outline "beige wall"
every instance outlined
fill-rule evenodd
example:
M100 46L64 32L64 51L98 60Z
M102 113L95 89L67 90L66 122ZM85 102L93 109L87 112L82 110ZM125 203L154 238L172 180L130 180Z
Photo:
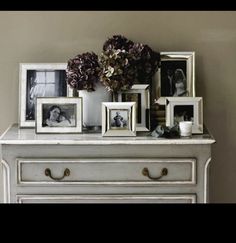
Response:
M12 123L18 122L18 68L20 62L65 62L77 54L87 51L92 51L99 54L106 39L114 34L121 34L134 41L145 43L157 51L196 51L196 86L197 96L202 96L204 100L204 122L216 138L217 142L213 147L213 158L210 169L210 202L236 202L236 162L235 158L236 144L236 128L235 124L236 114L235 106L236 102L236 82L235 78L236 66L236 12L229 12L188 11L184 12L172 11L148 11L135 12L126 11L122 12L116 11L66 12L34 11L23 12L18 11L14 12L0 12L0 116L0 134Z

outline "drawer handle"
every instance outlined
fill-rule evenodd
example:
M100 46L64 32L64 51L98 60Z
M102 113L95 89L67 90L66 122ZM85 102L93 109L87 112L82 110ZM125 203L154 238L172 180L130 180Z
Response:
M167 168L163 168L161 172L161 175L157 177L154 177L150 176L148 168L144 168L142 171L142 173L143 175L148 177L149 179L154 180L158 180L162 178L162 177L167 175L168 173L168 169Z
M53 177L51 173L51 170L48 168L46 168L45 171L45 175L50 177L52 179L56 181L61 181L59 180L65 179L63 178L70 175L70 171L67 167L65 170L63 176L62 176L58 178Z

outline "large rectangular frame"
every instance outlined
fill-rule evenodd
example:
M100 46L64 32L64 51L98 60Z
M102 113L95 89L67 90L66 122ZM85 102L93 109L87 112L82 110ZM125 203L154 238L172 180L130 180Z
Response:
M122 94L126 94L126 93L130 94L139 93L141 94L141 123L138 123L138 121L136 121L136 130L139 131L149 131L150 129L150 94L149 85L145 84L135 84L137 85L133 85L130 90L124 91L119 93L118 96L118 100L119 102L123 102L122 98ZM136 104L136 112L138 112L138 104Z
M81 133L82 131L82 103L82 98L80 97L39 97L37 98L36 109L37 114L36 121L36 125L35 127L36 133ZM63 105L68 104L76 104L76 126L74 127L42 127L42 121L43 117L42 112L42 108L43 104Z
M136 136L136 102L103 102L102 105L102 136ZM129 125L129 129L127 130L119 130L121 129L116 130L110 129L110 115L112 110L128 110L129 112L129 120L128 118Z
M179 105L193 105L194 109L193 108L193 113L194 119L192 129L192 133L198 134L202 134L203 132L203 101L202 97L166 97L166 125L169 126L173 126L174 124L174 106Z
M161 85L162 81L161 79L162 62L167 61L186 61L186 78L188 97L195 97L195 52L160 52L160 67L157 72L154 76L154 80L156 87L154 88L156 91L156 97L157 103L164 105L165 103L165 97L173 97L171 96L163 96L161 93Z
M66 72L67 64L68 63L20 63L19 72L19 126L22 127L35 127L35 120L27 120L26 117L26 106L27 96L26 98L27 92L27 71L30 70L65 70ZM67 84L67 97L72 97L73 95L73 90Z

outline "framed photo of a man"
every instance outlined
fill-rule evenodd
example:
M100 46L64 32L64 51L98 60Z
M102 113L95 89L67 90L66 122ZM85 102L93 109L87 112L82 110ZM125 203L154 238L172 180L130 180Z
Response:
M37 114L36 121L36 133L82 133L82 98L78 97L75 98L71 97L59 97L55 98L51 97L46 98L42 97L38 97L36 103L36 110Z
M150 94L149 85L143 84L136 84L132 86L130 90L124 91L119 93L118 96L118 101L123 102L136 102L136 130L139 131L149 131L150 127Z
M103 102L102 105L102 136L136 136L136 103L134 102Z
M161 52L160 55L161 62L160 63L160 67L156 75L154 76L157 87L156 88L157 92L156 96L159 104L165 104L165 97L195 97L195 52Z
M36 97L63 97L72 96L72 91L69 87L66 82L66 71L67 63L22 63L20 64L19 87L20 92L19 99L19 123L20 127L35 127L36 112L35 114Z
M166 97L166 124L167 126L171 126L179 124L180 121L191 121L192 123L192 133L198 134L202 134L203 132L203 104L202 97Z
M114 110L110 110L110 129L121 130L129 130L130 125L129 120L130 122L129 115L129 111L125 109L124 110L120 109L112 109Z

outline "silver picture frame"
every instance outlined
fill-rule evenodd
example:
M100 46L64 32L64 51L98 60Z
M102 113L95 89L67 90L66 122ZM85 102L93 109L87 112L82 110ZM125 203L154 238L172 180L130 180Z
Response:
M20 63L19 66L19 127L24 128L31 127L35 127L35 118L36 114L35 112L36 98L39 97L73 97L73 90L67 85L66 80L66 73L67 63Z
M136 84L132 86L130 90L125 91L121 92L118 93L118 101L121 102L136 102L136 131L150 131L150 92L149 85L145 84Z
M153 86L156 103L161 104L159 105L164 105L166 101L165 100L166 97L195 97L195 51L189 52L160 52L160 66L156 74L154 75Z
M134 102L103 102L102 105L102 136L115 136L119 137L126 136L136 136L136 103Z
M35 129L36 133L82 133L82 120L83 122L82 115L82 98L80 97L37 97L36 106L37 117L36 118L36 124Z
M201 97L167 97L166 100L166 125L169 126L177 125L179 121L184 121L184 120L193 122L192 129L192 133L195 134L202 134L203 132L203 98Z

